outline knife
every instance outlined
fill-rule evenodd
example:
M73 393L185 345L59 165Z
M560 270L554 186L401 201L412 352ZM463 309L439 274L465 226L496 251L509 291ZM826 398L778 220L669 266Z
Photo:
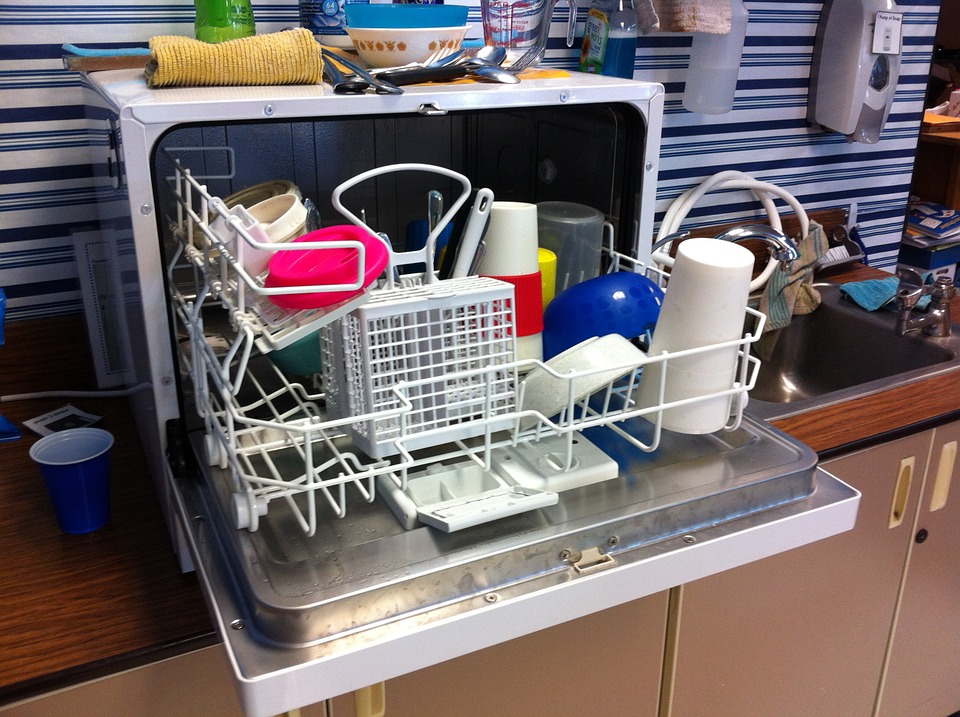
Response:
M428 82L449 80L466 76L470 71L465 65L459 64L435 67L415 67L392 70L376 73L377 77L398 86Z

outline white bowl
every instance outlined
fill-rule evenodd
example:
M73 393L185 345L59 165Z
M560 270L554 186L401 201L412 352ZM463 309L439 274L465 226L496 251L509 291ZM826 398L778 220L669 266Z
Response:
M469 25L454 27L416 28L369 28L347 27L346 30L362 60L372 68L394 67L427 60L438 53L445 55L459 50Z
M250 207L273 196L285 194L292 194L302 201L302 195L298 187L292 182L288 180L272 180L246 187L224 198L224 204L229 208L239 205Z
M571 385L575 403L607 387L611 382L629 374L646 359L646 354L618 333L587 339L545 362L545 366L564 377L558 377L546 369L539 367L531 371L524 380L525 385L522 410L535 410L547 418L555 416L568 406ZM537 420L533 418L524 418L521 422L522 428L531 427ZM574 378L567 378L567 374L575 374Z
M289 241L305 233L305 224L307 216L307 211L302 201L293 194L281 194L266 199L250 207L248 211L261 225L270 239L274 243Z
M253 240L260 244L280 243L290 241L305 233L307 210L297 195L291 193L272 196L254 205L248 209L241 204L230 207L229 213L239 218L242 225ZM258 249L245 242L241 250L235 243L239 237L230 231L225 220L219 216L211 223L211 227L225 242L230 254L237 258L246 272L252 277L257 276L266 270L274 250Z

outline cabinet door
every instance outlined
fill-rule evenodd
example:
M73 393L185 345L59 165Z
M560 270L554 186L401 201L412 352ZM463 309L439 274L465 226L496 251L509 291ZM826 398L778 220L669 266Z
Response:
M391 717L582 717L586 715L656 715L659 690L667 608L667 594L663 592L593 614L387 681L385 685L385 714ZM332 701L331 717L352 717L355 713L353 696L345 695Z
M896 628L891 646L888 669L881 697L879 714L883 716L942 717L960 710L960 470L957 452L960 445L960 422L935 429L924 492L921 498Z
M675 717L746 717L774 715L781 717L866 717L872 714L912 526L909 518L916 503L930 436L928 432L838 458L823 467L863 493L854 530L685 585L678 613L675 674L671 714ZM905 479L913 477L896 511L901 523L891 528L891 507L899 474Z

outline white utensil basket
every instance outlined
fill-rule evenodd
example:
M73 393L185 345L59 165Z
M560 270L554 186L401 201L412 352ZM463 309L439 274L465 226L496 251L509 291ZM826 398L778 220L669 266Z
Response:
M604 425L643 451L655 451L660 443L662 412L668 408L729 395L732 409L727 429L737 428L760 364L749 352L761 334L765 315L748 308L756 325L739 340L645 359L623 367L622 376L584 399L574 393L576 379L617 368L608 366L560 375L540 360L516 361L512 313L514 288L505 282L479 277L440 281L411 279L366 293L356 303L331 312L276 312L254 308L265 294L261 278L249 276L228 249L232 237L216 236L206 217L224 205L178 163L171 184L179 207L171 221L179 246L169 264L175 313L188 339L181 344L181 359L192 385L197 411L205 422L208 462L231 472L236 525L255 532L274 500L283 499L307 535L313 535L319 521L346 516L348 501L375 501L378 481L387 480L404 491L409 474L440 462L469 461L489 471L494 450L561 437L566 450L551 454L558 470L571 467L578 432ZM737 379L729 390L680 401L640 407L634 400L638 377L646 365L736 345L739 359ZM316 331L321 349L323 372L309 381L293 380L259 357ZM535 367L549 372L567 385L566 405L555 417L524 410L524 375ZM226 350L215 350L208 340L204 308L224 308L230 328ZM611 270L650 272L643 264L614 250L611 226L604 239ZM641 416L651 423L642 440L626 423ZM312 293L323 289L311 286L285 291ZM190 269L191 283L182 281L183 269ZM446 223L459 207L459 203L443 218ZM240 228L236 234L256 243ZM266 370L250 370L255 361Z
M320 330L320 343L328 412L338 416L378 415L381 411L401 412L350 424L350 432L357 446L375 458L398 453L396 438L409 436L412 449L415 435L447 428L448 441L476 436L486 431L485 421L512 412L516 404L515 338L513 328L513 286L491 278L468 277L430 284L376 291L368 303Z

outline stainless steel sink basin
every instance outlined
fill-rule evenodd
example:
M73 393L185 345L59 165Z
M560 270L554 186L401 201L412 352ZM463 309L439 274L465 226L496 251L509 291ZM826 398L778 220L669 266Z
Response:
M914 333L899 338L895 333L896 312L884 309L869 313L841 295L838 284L822 282L816 284L824 302L814 313L795 317L781 333L770 356L763 358L755 389L751 391L747 411L755 416L770 420L787 416L916 381L932 374L960 368L960 326L955 325L951 337L937 338Z

